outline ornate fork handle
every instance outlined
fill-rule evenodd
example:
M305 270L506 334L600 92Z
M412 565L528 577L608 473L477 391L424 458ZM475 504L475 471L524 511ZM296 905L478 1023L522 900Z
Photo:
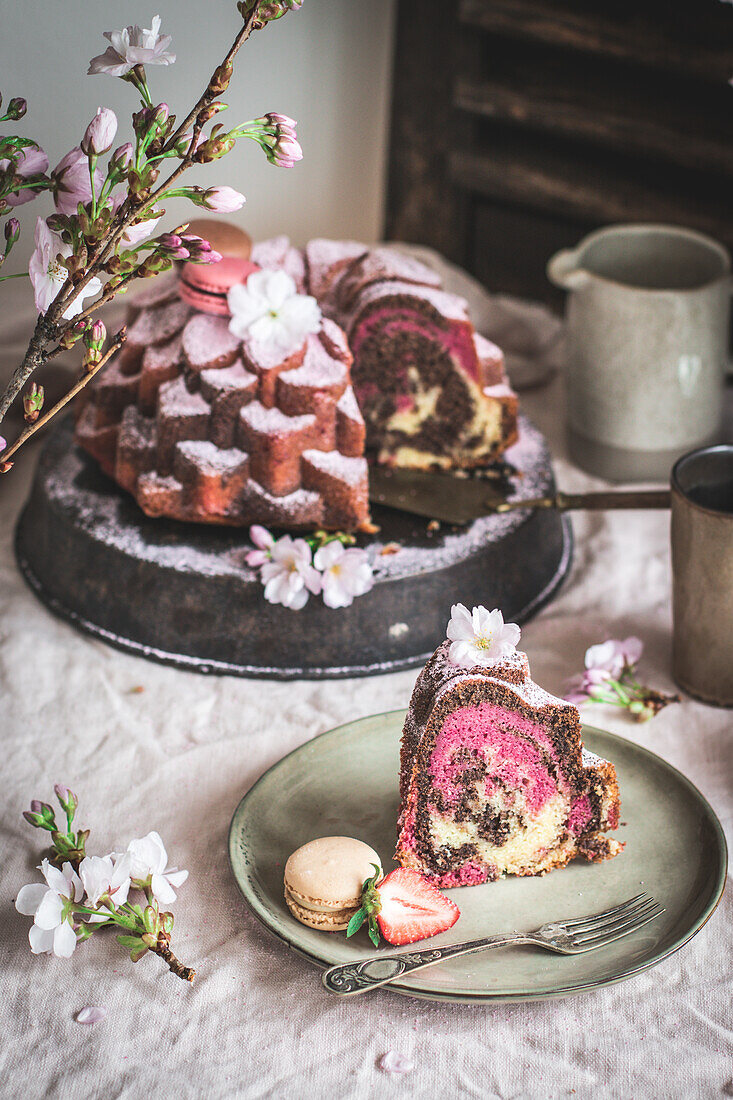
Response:
M498 947L535 942L534 937L523 933L515 932L491 936L482 939L435 949L376 956L368 959L332 967L323 974L322 981L325 988L331 992L344 996L359 994L394 981L417 970L423 969L456 956Z

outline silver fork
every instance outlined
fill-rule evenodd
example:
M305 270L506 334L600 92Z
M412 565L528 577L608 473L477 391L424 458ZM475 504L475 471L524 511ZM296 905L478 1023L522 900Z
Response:
M648 894L643 893L602 912L575 919L545 924L534 932L511 932L439 948L377 956L332 967L322 975L323 986L331 992L344 996L359 994L387 984L414 972L458 956L510 945L534 945L559 954L572 955L602 947L636 931L662 914L666 910Z

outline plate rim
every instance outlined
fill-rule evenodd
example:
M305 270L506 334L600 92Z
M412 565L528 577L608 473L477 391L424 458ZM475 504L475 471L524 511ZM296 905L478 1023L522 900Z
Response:
M702 806L717 838L717 879L706 907L690 928L668 948L642 963L609 978L565 986L535 994L524 991L469 993L453 993L428 989L420 990L395 982L384 988L402 996L431 1001L458 1004L488 1005L504 1003L536 1002L583 994L618 984L652 968L679 951L703 928L717 908L725 891L728 869L728 845L723 827L712 806L692 780L660 755L622 735L581 721L582 732L599 733L612 740L632 746L635 751L671 772ZM363 716L323 731L291 750L268 767L255 781L238 802L231 819L227 837L227 852L231 872L248 909L265 930L299 956L324 971L332 965L296 944L269 924L263 912L259 911L257 895L254 890L248 893L249 879L238 874L233 858L239 820L246 804L260 784L292 757L325 737L336 737L348 728L368 720L393 718L406 715L406 708L397 708Z

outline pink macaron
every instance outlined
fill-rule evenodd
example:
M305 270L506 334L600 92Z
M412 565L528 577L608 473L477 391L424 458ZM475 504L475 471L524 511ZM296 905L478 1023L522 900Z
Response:
M218 263L209 265L186 263L183 267L180 286L180 297L189 305L201 311L222 316L230 315L227 300L227 293L232 286L244 282L252 272L259 269L258 265L249 260L233 257L223 257Z

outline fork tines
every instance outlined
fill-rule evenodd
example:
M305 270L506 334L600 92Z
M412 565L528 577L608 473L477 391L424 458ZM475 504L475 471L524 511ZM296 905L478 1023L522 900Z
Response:
M562 922L563 927L575 946L586 948L601 946L636 931L663 913L665 909L650 895L642 893L617 906L602 912L583 918Z

